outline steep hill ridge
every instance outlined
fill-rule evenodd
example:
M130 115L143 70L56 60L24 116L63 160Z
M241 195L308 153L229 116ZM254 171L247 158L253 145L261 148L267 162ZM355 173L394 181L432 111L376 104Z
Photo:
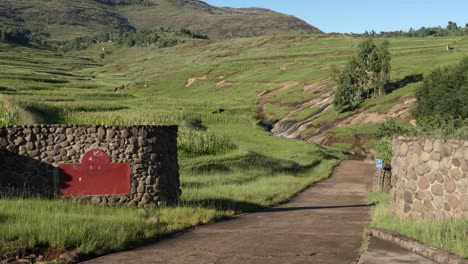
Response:
M0 0L0 24L22 25L32 29L39 29L49 32L56 39L67 39L79 36L92 35L101 32L107 32L121 30L127 30L135 28L142 29L151 29L168 28L177 29L186 28L207 35L211 38L245 37L280 34L321 33L318 29L295 17L260 8L243 8L239 9L213 6L199 0L146 0L141 2L135 1L128 1L123 4L115 4L111 1L93 0L50 0L46 1L36 0L23 1L17 0Z

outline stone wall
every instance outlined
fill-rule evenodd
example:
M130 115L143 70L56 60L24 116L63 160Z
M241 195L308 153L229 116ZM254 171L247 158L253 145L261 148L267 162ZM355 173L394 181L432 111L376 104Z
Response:
M392 211L399 216L417 219L451 219L468 218L468 141L455 140L425 139L400 137L393 140L392 179Z
M78 200L88 200L96 204L143 206L148 207L166 204L177 204L180 196L177 151L177 126L132 126L124 127L110 126L44 125L33 125L31 126L18 126L0 127L0 186L3 190L16 189L26 189L34 192L59 194L59 184L60 164L80 164L84 154L93 149L100 149L107 154L111 163L130 163L130 184L126 184L131 189L124 195L109 195L77 197L72 198Z

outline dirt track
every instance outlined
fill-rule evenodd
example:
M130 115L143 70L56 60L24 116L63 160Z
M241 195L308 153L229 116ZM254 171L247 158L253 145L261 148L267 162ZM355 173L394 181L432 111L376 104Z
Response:
M260 263L356 263L363 238L362 234L363 230L370 220L370 210L367 204L367 192L370 185L374 170L372 166L359 161L343 161L340 166L336 168L331 178L315 185L299 195L289 203L260 212L243 215L231 220L203 226L192 231L151 245L130 251L110 255L86 262L90 263Z

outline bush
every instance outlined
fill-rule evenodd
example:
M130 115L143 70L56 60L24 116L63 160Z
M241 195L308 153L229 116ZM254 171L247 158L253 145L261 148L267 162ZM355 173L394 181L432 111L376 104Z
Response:
M397 123L394 119L391 119L386 121L380 125L376 134L375 135L379 137L392 137L396 135L409 135L414 134L414 130L411 129L403 126L403 125Z
M413 113L417 120L419 125L428 127L429 129L440 128L448 123L452 123L457 128L461 127L468 116L468 82L468 57L464 57L457 65L437 68L425 79L423 83L416 91L417 104Z

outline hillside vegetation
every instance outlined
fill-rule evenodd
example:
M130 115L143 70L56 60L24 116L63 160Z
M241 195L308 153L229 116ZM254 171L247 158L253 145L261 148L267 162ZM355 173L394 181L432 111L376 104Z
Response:
M319 35L289 35L221 40L187 38L184 43L162 49L158 44L149 44L143 47L123 45L107 41L91 44L87 49L65 52L0 42L0 96L0 124L60 123L122 125L127 124L180 124L179 140L182 201L180 209L167 208L150 210L149 216L139 216L135 209L97 210L92 206L76 206L77 213L61 210L72 205L59 201L50 205L46 213L30 215L37 208L43 209L42 200L4 199L0 201L1 216L0 233L9 235L1 236L0 249L2 253L17 247L32 248L45 245L58 251L75 250L83 254L99 254L124 248L160 235L242 212L254 210L288 200L291 196L317 181L326 178L342 155L335 150L317 145L312 141L356 153L371 144L380 123L392 118L399 124L409 126L412 119L410 112L415 102L414 94L421 81L435 66L453 64L467 53L468 41L465 37L429 38L389 38L389 50L392 54L390 83L392 87L388 94L364 101L351 112L338 113L333 109L332 102L335 87L329 78L331 66L342 68L356 50L360 38ZM80 223L73 234L42 226L75 226ZM134 8L152 8L157 6L139 6L93 4L119 9ZM154 225L147 224L148 218L158 216L161 223ZM279 135L305 140L288 140L272 135L266 128ZM141 226L136 237L126 227ZM447 42L456 48L452 51L446 51ZM99 251L103 243L110 246ZM92 241L88 238L91 232L95 235ZM91 211L96 218L86 217ZM119 221L121 214L129 217Z
M120 30L128 31L136 28L140 29L153 30L163 28L178 30L185 28L201 34L207 35L211 38L220 38L256 36L291 33L320 33L318 29L295 17L278 13L265 9L248 9L218 8L197 0L59 0L32 0L28 1L16 0L0 0L0 24L23 26L31 30L38 30L49 33L52 40L72 39L77 37L90 36L100 33L114 33Z

